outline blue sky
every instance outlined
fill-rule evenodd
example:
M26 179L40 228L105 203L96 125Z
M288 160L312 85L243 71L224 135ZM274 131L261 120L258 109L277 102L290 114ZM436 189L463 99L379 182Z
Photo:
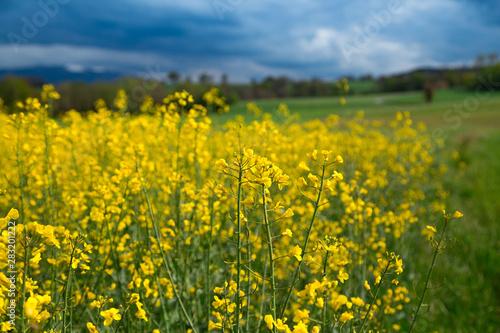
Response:
M457 66L471 63L479 53L500 52L500 1L446 0L361 0L339 1L313 0L118 0L33 0L0 0L0 69L20 68L38 65L63 65L75 71L86 69L116 71L133 74L153 72L159 77L172 69L194 78L204 71L217 77L226 72L232 82L245 82L252 78L259 79L268 75L285 75L295 79L316 77L330 80L342 75L383 74L400 72L424 66Z

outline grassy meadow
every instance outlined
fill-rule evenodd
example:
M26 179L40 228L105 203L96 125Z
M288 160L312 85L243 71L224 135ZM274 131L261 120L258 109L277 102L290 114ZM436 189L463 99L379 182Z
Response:
M457 242L440 256L436 269L436 289L432 290L431 308L424 321L428 321L428 331L435 327L437 332L497 332L500 328L500 249L500 166L500 93L496 92L479 102L473 111L466 112L464 101L475 96L474 92L463 89L436 90L433 103L426 103L421 91L348 96L346 105L342 105L336 98L310 98L257 101L263 110L276 116L278 105L285 102L293 113L298 113L301 120L325 119L331 114L351 117L363 109L365 118L383 122L387 126L397 111L410 111L412 120L425 123L431 133L434 129L445 141L446 151L455 153L455 157L448 161L449 172L445 184L451 195L447 200L447 207L461 207L466 217L450 231ZM233 107L231 113L213 116L214 123L221 123L235 114L245 115L251 119L246 111L246 103L242 102ZM451 121L445 115L446 110L453 110L455 118Z
M470 116L466 118L462 116L462 124L456 129L456 120L448 121L443 118L446 110L455 110L455 104L462 105L467 98L474 98L475 94L472 90L458 89L437 90L432 103L425 103L423 93L419 91L398 93L392 93L361 95L347 96L347 105L341 105L336 97L299 98L262 100L256 102L266 112L273 114L281 103L286 104L292 113L298 113L302 121L325 118L331 114L337 114L341 116L352 116L360 110L364 110L366 119L385 120L392 120L397 111L410 111L413 120L417 122L421 121L431 128L442 127L445 131L454 130L478 132L500 129L500 115L498 111L500 103L500 95L497 91L478 103L477 110L469 112ZM237 115L247 115L247 101L236 103L231 108L231 112L220 115L215 115L211 118L217 123L221 124Z
M264 100L233 105L229 113L211 115L185 91L167 96L160 105L146 98L139 115L129 114L125 92L119 92L112 106L97 100L95 113L70 111L58 120L48 117L58 93L46 85L41 100L31 98L19 104L12 115L0 105L0 159L2 167L0 182L0 331L10 332L223 332L240 333L263 332L308 333L331 332L497 332L500 325L500 259L498 218L500 211L500 94L483 95L473 110L446 111L473 101L475 94L464 90L437 90L433 104L423 102L422 92L348 96L345 106L336 98ZM225 108L215 89L203 97L210 106Z

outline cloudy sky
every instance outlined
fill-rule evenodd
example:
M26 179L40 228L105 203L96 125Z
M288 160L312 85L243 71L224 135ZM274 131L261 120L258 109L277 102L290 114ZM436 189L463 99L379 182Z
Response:
M345 1L303 0L87 0L0 0L0 69L22 68L38 65L61 65L76 71L85 69L118 71L131 74L150 73L160 76L171 70L195 77L204 71L216 76L227 73L232 82L242 82L270 75L286 75L292 78L336 78L342 75L383 74L400 72L424 66L454 66L471 63L479 53L500 52L500 1L448 0L356 0Z

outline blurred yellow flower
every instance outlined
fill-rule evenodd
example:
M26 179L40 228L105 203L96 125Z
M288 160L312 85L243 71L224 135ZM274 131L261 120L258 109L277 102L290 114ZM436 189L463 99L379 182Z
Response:
M299 164L298 169L304 171L309 172L311 170L306 164L304 161L301 161Z
M298 261L302 261L302 255L301 257L302 251L302 250L298 245L294 245L296 246L289 252L288 256L292 257L292 256L296 258Z
M293 210L290 208L288 208L285 212L280 218L280 219L289 218L287 217L292 217L294 214Z
M89 333L99 333L97 329L93 323L89 322L88 322L86 326L89 331Z
M114 322L112 321L117 321L121 320L121 314L120 314L118 309L114 308L110 308L109 310L102 311L101 310L100 315L105 318L104 324L105 326L109 326Z
M273 328L274 320L272 315L267 315L264 317L264 321L265 321L268 328L268 329L272 330Z
M19 213L17 209L11 209L8 214L7 217L13 220L17 220L19 217Z

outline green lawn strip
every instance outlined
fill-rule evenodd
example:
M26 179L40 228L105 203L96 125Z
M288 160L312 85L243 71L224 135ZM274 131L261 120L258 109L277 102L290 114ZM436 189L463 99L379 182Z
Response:
M450 172L451 177L447 182L448 189L451 193L447 206L462 211L465 216L450 227L450 235L457 239L455 244L443 253L435 273L435 287L428 299L433 299L428 326L429 331L433 325L439 325L442 331L493 332L500 327L500 249L500 231L500 130L482 135L471 132L461 134L451 140L450 145L459 152L460 158Z
M464 102L476 99L475 92L462 89L449 89L447 90L438 90L432 103L425 103L422 91L347 96L347 105L342 106L337 97L293 98L257 100L253 101L266 112L274 115L277 120L276 111L281 103L287 104L292 114L298 113L302 122L318 118L322 120L332 113L347 117L351 117L359 111L363 109L366 118L388 121L394 118L396 111L410 111L415 121L423 121L430 127L441 127L450 128L456 126L458 116L462 124L475 128L483 126L490 128L500 124L500 93L495 93L480 101L475 110L469 112L463 108ZM211 115L212 120L217 124L221 125L239 115L244 115L247 122L254 118L246 112L246 104L252 101L241 101L231 106L231 112L221 115ZM461 105L462 113L458 113L456 106ZM445 114L450 109L451 113ZM467 112L471 114L466 116Z

